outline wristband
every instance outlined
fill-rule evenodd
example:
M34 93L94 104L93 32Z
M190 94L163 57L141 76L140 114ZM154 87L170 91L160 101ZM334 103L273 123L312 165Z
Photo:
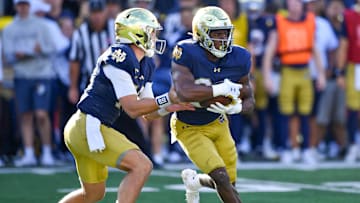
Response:
M171 112L169 112L164 108L160 108L157 112L160 116L164 116L170 113Z
M170 94L167 93L163 94L159 96L158 95L155 99L156 103L159 107L160 108L164 108L170 105L171 103L169 96L169 95Z

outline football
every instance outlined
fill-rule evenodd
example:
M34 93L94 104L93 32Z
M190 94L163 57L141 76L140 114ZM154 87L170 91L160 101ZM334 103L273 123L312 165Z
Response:
M210 99L202 101L203 102L199 102L202 107L208 107L212 104L216 104L214 103L218 102L226 106L227 105L228 105L232 102L232 98L224 96L216 96L218 97L214 97Z

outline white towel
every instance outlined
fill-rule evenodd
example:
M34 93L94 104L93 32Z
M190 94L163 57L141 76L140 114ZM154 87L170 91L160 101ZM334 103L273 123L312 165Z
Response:
M105 148L105 144L100 129L101 123L99 119L90 115L86 115L86 135L90 152L102 152Z
M360 91L360 64L355 64L355 74L354 78L355 76L354 82L355 80L355 89L356 91Z

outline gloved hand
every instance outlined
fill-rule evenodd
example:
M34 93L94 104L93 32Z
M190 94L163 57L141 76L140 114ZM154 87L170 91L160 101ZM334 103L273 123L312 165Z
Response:
M225 106L222 104L218 102L214 103L216 104L211 104L210 107L207 108L207 111L214 112L212 113L227 114L236 114L241 112L242 110L242 101L240 98L236 98L232 104Z
M240 90L242 87L242 85L240 84L231 82L229 79L225 79L223 83L212 85L213 95L213 97L219 96L221 95L233 98L234 99L238 98L240 94Z

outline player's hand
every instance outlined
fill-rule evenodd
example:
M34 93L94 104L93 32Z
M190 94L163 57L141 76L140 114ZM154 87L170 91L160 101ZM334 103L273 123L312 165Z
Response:
M69 89L68 96L69 100L72 104L76 104L78 102L79 98L79 92L77 88L74 88L70 87Z
M265 75L264 78L264 86L266 90L270 95L274 95L275 91L275 89L274 84L270 75Z
M337 84L340 88L345 89L346 84L345 81L345 76L344 76L340 75L342 76L337 76L336 80Z
M241 84L231 82L229 79L225 79L223 83L212 85L213 95L213 97L219 96L223 95L224 96L230 97L234 99L239 97L240 93L240 88L241 90L242 86Z
M206 110L214 113L225 114L236 114L241 112L242 110L242 100L239 98L237 98L233 100L235 101L235 102L229 105L225 106L222 104L218 102L214 103L216 104L211 104L210 107L206 108L208 109Z
M325 89L326 85L326 78L325 74L319 74L316 83L317 81L317 89L320 90L320 91Z

